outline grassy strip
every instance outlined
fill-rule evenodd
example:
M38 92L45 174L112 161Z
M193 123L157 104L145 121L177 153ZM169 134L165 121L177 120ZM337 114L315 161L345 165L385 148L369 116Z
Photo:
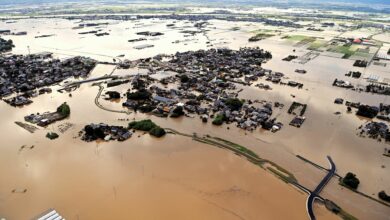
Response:
M259 165L261 168L266 162L277 169L271 168L273 173L274 173L284 181L287 182L291 183L292 182L296 183L298 182L294 175L282 167L275 163L271 161L264 159L260 158L257 154L243 146L224 139L217 137L204 137L203 140L214 145L218 145L222 147L230 149L234 149L240 153L240 155L245 156L253 163Z
M341 209L341 211L337 214L344 220L358 220L357 218L350 214L345 211L346 210Z
M343 219L346 220L357 220L357 218L347 212L337 205L337 204L330 200L325 199L324 202L325 207L330 211L339 216Z
M262 40L275 36L276 35L265 33L257 33L256 35L249 38L248 41L250 42L254 42Z
M257 154L243 146L227 140L217 137L212 137L208 136L202 137L198 137L195 135L190 135L178 132L172 129L165 129L174 133L193 138L193 140L203 143L215 146L232 150L237 154L245 157L254 164L258 165L263 168L263 164L267 163L276 168L269 167L268 169L279 177L284 181L290 183L294 182L294 184L298 182L294 175L290 172L277 164L271 161L264 159L260 158Z
M292 179L288 176L286 176L282 173L276 169L275 169L272 167L267 167L267 169L276 175L283 181L286 183L290 183L296 181Z
M282 176L282 178L287 178L289 182L299 183L298 182L298 181L294 175L290 172L284 168L275 163L271 161L266 161L278 170L283 173ZM286 174L287 176L283 175Z
M195 134L191 135L179 132L173 129L169 128L164 129L174 134L182 135L183 136L190 137L194 140L206 144L232 150L240 156L244 156L250 161L254 164L264 168L263 164L268 163L273 167L267 167L267 169L278 177L286 183L298 183L298 182L294 175L282 167L275 163L271 161L264 159L260 158L257 154L241 145L235 143L218 137L211 137L209 136L199 137ZM344 220L358 220L357 218L350 214L340 208L340 210L337 214ZM313 163L304 158L299 156L303 160L308 162Z
M231 142L227 140L216 137L212 137L212 139L214 139L218 141L220 141L234 148L235 148L241 152L248 154L258 159L261 159L258 155L249 149L246 148L242 146L235 143Z

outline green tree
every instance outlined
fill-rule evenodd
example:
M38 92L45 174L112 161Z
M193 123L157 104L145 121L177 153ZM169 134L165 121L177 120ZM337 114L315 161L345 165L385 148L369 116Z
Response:
M239 98L229 98L225 100L225 103L232 111L239 110L242 106L244 102L243 101L238 99Z
M59 136L57 133L53 132L48 132L46 135L47 138L51 140L58 138Z
M180 78L181 83L185 83L189 81L189 77L186 75L181 75Z
M57 112L62 115L62 116L67 117L70 115L70 107L65 101L64 103L60 105L57 109Z
M137 91L133 92L128 92L127 94L127 98L133 100L145 100L150 99L151 95L147 90L142 89L142 90Z
M149 131L150 136L151 135L157 137L161 137L165 135L166 133L166 131L162 128L158 126L157 126L153 128Z
M130 122L128 126L130 128L128 129L133 129L138 130L145 131L149 132L150 135L157 137L161 137L165 135L166 133L166 131L162 128L157 125L149 119L144 119L146 120L136 121Z
M385 193L385 191L382 191L378 193L378 197L383 200L389 202L390 202L390 196Z
M342 178L342 183L348 187L352 188L353 189L357 189L360 182L358 178L357 179L356 175L350 172L349 171L343 179Z
M145 131L149 131L158 125L156 125L156 124L149 119L145 119L145 120L138 121L134 121L129 123L129 128L132 129Z
M212 122L212 124L220 126L218 125L222 125L225 119L225 116L222 114L218 114L214 119Z
M183 110L183 107L181 106L177 106L172 112L171 117L175 118L178 117L183 116L185 114Z

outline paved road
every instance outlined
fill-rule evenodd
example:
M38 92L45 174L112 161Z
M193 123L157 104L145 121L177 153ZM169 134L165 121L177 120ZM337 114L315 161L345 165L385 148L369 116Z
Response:
M104 88L102 85L99 85L99 90L97 94L97 96L96 96L94 101L96 106L103 110L111 112L118 113L130 114L133 112L129 111L117 110L107 108L102 105L99 101L99 99Z
M329 160L330 168L328 174L326 175L315 189L315 190L311 192L307 200L306 206L308 214L311 220L316 220L316 218L313 211L313 204L315 199L319 198L319 194L321 191L333 176L334 175L336 171L336 167L330 156L327 156L328 162Z

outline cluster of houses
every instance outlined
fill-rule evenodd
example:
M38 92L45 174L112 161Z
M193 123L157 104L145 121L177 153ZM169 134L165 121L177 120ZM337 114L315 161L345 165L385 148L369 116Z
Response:
M382 103L379 104L379 107L377 106L362 104L359 102L354 102L346 101L345 104L347 107L348 112L352 112L352 108L357 109L356 114L358 116L364 117L372 119L376 117L378 119L386 121L390 121L390 105ZM334 102L336 104L344 104L344 99L340 98L336 98Z
M263 76L279 78L279 82L283 74L261 68L261 64L272 57L270 53L258 48L241 48L240 50L220 49L212 49L177 53L163 63L161 57L140 60L138 65L148 68L152 73L151 75L137 76L132 81L133 88L127 92L127 99L122 105L137 111L147 112L162 117L177 117L183 115L191 117L195 114L199 116L203 122L207 122L209 118L220 121L214 124L231 123L236 123L237 127L252 131L259 127L277 132L284 125L272 118L273 108L283 106L279 102L277 105L264 101L240 100L238 95L241 90L237 88L237 82L247 86L247 82L254 81ZM177 74L166 74L168 78L154 79L150 76L159 71L171 71ZM165 86L164 88L153 82L158 81Z
M373 40L368 39L364 38L348 38L340 37L337 37L333 38L330 44L331 45L337 45L350 46L353 44L358 45L373 46L377 46L376 42Z
M379 108L379 110L377 118L388 121L390 121L390 105L386 104L380 103Z
M383 85L379 84L370 84L366 86L366 92L378 94L385 95L390 95L390 87L388 86Z
M89 142L94 141L99 139L102 140L108 141L113 140L124 141L128 139L132 136L133 133L127 128L122 126L112 126L102 123L98 123L100 124L90 124L85 126L83 132L82 140Z
M3 35L14 35L18 36L27 35L27 32L26 31L12 32L10 31L12 30L0 30L0 34Z
M79 57L75 57L64 60L54 59L52 58L51 53L39 53L41 54L23 55L9 55L0 57L0 97L3 98L18 93L20 95L4 100L11 105L19 106L31 103L30 98L46 93L50 93L51 89L47 87L72 77L87 77L96 64L96 61L89 58Z
M368 136L369 138L376 139L379 141L383 140L382 139L386 142L389 142L390 140L390 134L389 129L387 124L383 122L377 122L371 121L360 127L360 136Z
M31 114L24 117L25 121L29 122L33 124L37 124L39 126L44 127L54 122L65 118L64 116L57 112L46 112L41 114L39 113L35 114Z
M83 21L106 20L129 20L152 19L177 20L185 20L195 22L201 22L213 20L222 20L238 22L248 22L263 23L267 25L282 27L301 28L304 26L294 21L278 19L274 19L265 17L246 15L248 16L236 16L232 15L228 16L224 15L200 14L167 14L133 15L122 15L118 14L104 15L93 15L71 16L65 18L71 20L78 19L82 19Z
M289 124L289 125L300 128L304 122L306 118L304 116L305 112L307 108L307 104L304 104L297 102L294 101L291 105L289 109L288 108L288 113L294 115L294 117L290 123Z
M358 67L363 67L364 68L368 66L368 61L364 60L356 60L353 65L353 66Z
M359 71L350 71L344 75L346 76L358 79L359 78L361 77L362 73Z
M149 36L159 36L164 35L164 33L158 32L142 31L144 32L139 32L135 33L138 35Z
M29 122L33 124L37 124L39 126L44 127L57 121L62 120L68 117L70 113L70 108L68 104L64 103L56 109L58 110L54 112L47 112L40 114L42 113L31 114L24 117L25 121ZM65 107L67 110L63 111Z
M348 81L340 80L336 78L333 83L332 85L338 87L350 89L354 88L354 86Z
M333 82L333 86L347 89L351 89L356 91L384 95L390 95L390 87L387 85L376 83L370 83L366 85L360 85L356 86L351 83L352 82L341 80L336 78ZM361 77L361 73L357 71L358 72L354 72L350 71L345 75L354 78L359 78Z

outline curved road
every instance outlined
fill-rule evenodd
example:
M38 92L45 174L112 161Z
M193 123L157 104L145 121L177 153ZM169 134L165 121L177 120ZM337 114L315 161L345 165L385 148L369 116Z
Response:
M316 220L316 218L314 214L313 207L314 200L320 198L318 194L320 193L323 188L329 181L332 178L336 171L336 167L330 156L327 156L328 162L329 160L330 168L328 174L326 175L315 189L315 190L311 192L307 200L306 206L308 214L311 220Z
M118 113L130 114L133 112L129 111L117 110L111 109L104 107L101 103L100 105L99 99L104 88L102 85L99 85L99 90L97 94L97 96L96 96L94 101L96 106L103 110L111 112Z

